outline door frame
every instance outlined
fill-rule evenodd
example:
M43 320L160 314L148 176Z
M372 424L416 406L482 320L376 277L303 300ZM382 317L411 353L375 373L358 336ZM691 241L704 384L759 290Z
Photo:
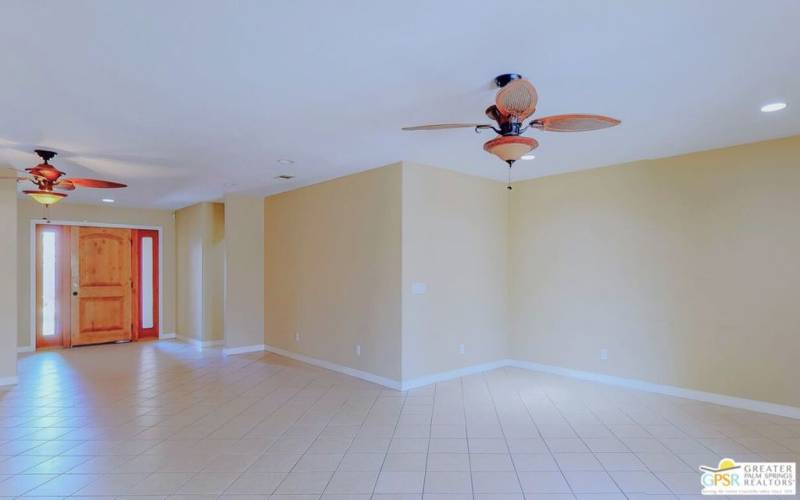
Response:
M163 226L157 226L122 224L84 221L32 219L30 223L30 310L30 351L36 351L36 327L37 321L36 306L37 300L36 253L37 249L36 226L42 225L79 226L154 230L158 231L159 244L158 253L158 282L159 290L163 292L163 264L164 260L163 249ZM158 302L158 316L159 324L163 326L163 293L159 293Z

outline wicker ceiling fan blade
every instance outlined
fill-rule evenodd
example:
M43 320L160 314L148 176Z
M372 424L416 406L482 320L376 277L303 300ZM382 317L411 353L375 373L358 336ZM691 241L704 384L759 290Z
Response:
M407 131L432 130L452 129L461 128L490 127L486 124L470 123L450 123L448 124L435 124L416 126L407 127L403 127L402 130Z
M96 188L124 188L128 185L115 182L103 180L94 179L78 178L69 178L67 179L63 179L62 182L69 183L75 186L81 187Z
M565 114L563 115L555 115L532 120L530 124L531 127L546 131L563 132L577 132L598 130L615 126L621 124L620 120L610 117L601 115L583 114Z
M538 94L534 86L527 80L523 78L519 78L509 82L498 91L495 101L495 105L502 115L511 116L515 117L521 121L528 117L535 111L538 100Z

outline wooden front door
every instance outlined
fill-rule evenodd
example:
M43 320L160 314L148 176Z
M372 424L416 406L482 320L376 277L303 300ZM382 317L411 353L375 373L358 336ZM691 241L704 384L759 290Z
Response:
M132 332L132 314L131 229L126 229L76 226L71 229L71 345L82 345L131 340Z

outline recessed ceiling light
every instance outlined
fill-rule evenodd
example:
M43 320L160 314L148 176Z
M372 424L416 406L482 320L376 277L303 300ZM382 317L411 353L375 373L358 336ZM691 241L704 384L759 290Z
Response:
M775 102L764 105L760 108L762 112L768 113L782 110L787 107L787 103L783 102Z
M531 160L535 159L535 155L524 155L519 158L522 160Z
M294 163L294 161L289 159L280 159L276 161L280 164L286 165L290 165Z
M103 198L101 201L105 203L113 203L116 201L113 199L107 198Z
M288 175L278 175L280 176L276 176L275 179L285 180L289 180L294 178L294 176Z

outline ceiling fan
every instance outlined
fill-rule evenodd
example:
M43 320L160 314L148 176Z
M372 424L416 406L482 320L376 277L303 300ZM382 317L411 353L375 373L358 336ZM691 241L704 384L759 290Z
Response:
M493 130L499 136L484 143L484 150L499 157L509 165L509 182L507 188L511 189L510 180L512 164L523 156L539 146L537 140L521 135L529 129L558 132L577 132L598 130L619 125L621 120L605 116L589 114L566 114L535 118L526 124L523 122L534 113L538 100L538 95L534 86L519 74L511 73L497 76L494 81L500 89L497 93L494 105L489 106L484 113L498 125L475 123L451 123L404 127L403 131L436 130L458 128L474 128L476 132L487 129Z
M111 181L81 178L64 178L66 174L53 166L48 162L58 153L48 150L36 149L35 153L44 161L34 167L26 168L27 175L23 177L17 177L17 181L29 181L36 185L38 189L34 190L24 190L23 192L39 203L48 206L57 202L66 197L67 194L54 190L72 191L77 187L100 188L123 188L127 185Z

